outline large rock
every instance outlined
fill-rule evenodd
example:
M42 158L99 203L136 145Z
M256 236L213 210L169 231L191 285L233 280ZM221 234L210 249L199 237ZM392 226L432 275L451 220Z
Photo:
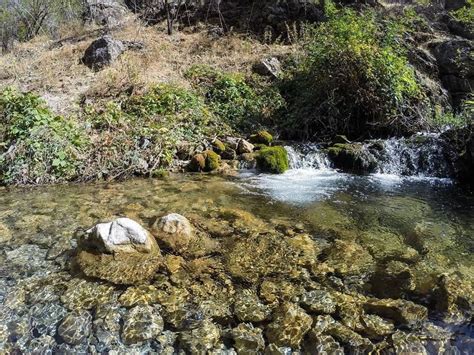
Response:
M253 71L258 74L263 76L267 76L277 78L281 76L282 70L280 61L276 58L274 57L270 57L272 58L267 58L258 63L253 66Z
M112 222L102 223L98 224L86 232L89 234L87 240L90 245L96 247L99 251L107 253L131 253L135 252L146 253L152 252L156 248L156 244L154 240L144 228L136 222L128 218L119 218Z
M172 213L157 219L153 226L153 232L157 238L168 247L176 251L183 251L187 249L194 236L193 231L193 227L187 218L177 213Z
M347 172L361 174L366 174L374 172L377 166L377 161L373 155L364 144L358 143L347 144L337 143L327 150L330 159L336 168L340 169Z
M85 0L84 3L85 10L83 16L85 21L93 22L99 25L104 25L109 27L119 25L124 19L124 17L128 11L127 8L122 5L117 1L113 0Z
M95 70L99 70L111 64L126 50L126 46L122 41L114 39L110 36L106 35L92 42L90 46L86 50L84 55L82 59L83 63L90 68Z

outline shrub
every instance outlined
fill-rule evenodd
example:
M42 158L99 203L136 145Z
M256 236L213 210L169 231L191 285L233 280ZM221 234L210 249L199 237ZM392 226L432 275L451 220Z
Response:
M199 89L205 97L206 101L213 113L229 124L232 128L245 131L250 131L263 124L268 123L268 120L274 112L283 106L283 101L278 91L268 85L261 79L255 77L247 78L241 74L235 73L226 73L204 66L193 66L186 73L187 78L191 80L195 87Z
M359 137L370 132L403 131L416 129L415 120L422 118L412 113L418 111L410 109L422 102L423 95L412 68L408 63L403 49L397 43L397 34L390 25L385 32L372 12L357 13L350 9L339 10L331 9L328 21L308 30L309 38L305 46L305 53L283 81L281 85L283 95L287 101L288 109L280 122L281 127L289 138L302 138L306 139L337 134L346 134L351 137Z
M280 174L285 172L289 167L288 155L286 150L280 146L274 147L265 147L260 150L259 151L256 157L257 163L257 167L262 171L272 173Z
M9 184L31 184L68 181L73 179L78 175L82 165L81 157L87 145L87 139L83 131L71 120L53 114L39 97L31 93L20 93L12 89L6 89L0 93L0 183Z

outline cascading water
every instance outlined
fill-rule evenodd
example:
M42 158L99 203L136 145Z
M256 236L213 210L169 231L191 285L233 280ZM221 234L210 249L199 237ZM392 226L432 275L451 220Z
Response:
M326 170L330 168L330 162L326 154L322 152L318 146L313 144L301 144L296 146L285 146L288 156L290 169L309 169L307 168Z
M449 158L443 143L437 134L419 134L409 138L393 138L381 141L377 141L382 149L374 153L377 163L376 173L381 174L387 174L401 176L434 177L446 178L452 176L452 168L449 163Z

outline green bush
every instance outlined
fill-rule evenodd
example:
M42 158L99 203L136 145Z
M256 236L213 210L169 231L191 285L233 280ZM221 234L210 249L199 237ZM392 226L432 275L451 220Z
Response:
M458 21L465 25L470 31L474 31L474 0L467 0L466 5L459 9L454 11L451 11L451 15Z
M373 12L357 13L350 9L336 10L334 8L330 11L328 20L318 26L307 30L308 36L303 57L299 59L281 84L283 96L287 101L288 109L286 114L281 117L280 126L289 138L302 138L306 139L337 134L346 134L351 137L359 137L370 132L403 131L417 129L416 120L422 118L411 113L418 110L411 110L423 101L422 91L415 77L414 69L409 65L403 48L398 45L398 35L394 27L379 23Z
M278 146L274 147L265 147L258 151L258 153L256 156L257 166L261 171L278 174L284 173L285 171L289 169L289 164L287 151L282 146Z
M39 97L31 93L20 93L12 89L5 89L0 94L0 183L7 184L31 184L68 181L76 178L82 166L81 156L89 143L83 131L71 120L53 114Z
M263 124L266 124L274 112L283 106L283 101L278 91L257 77L247 78L244 75L236 73L226 73L204 66L193 66L186 73L186 77L191 80L195 87L199 89L205 97L206 101L213 113L230 125L234 129L246 131L251 131Z

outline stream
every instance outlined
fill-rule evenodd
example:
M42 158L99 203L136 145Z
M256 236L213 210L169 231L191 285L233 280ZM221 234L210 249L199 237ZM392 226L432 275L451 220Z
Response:
M469 354L474 352L474 329L472 325L472 284L474 280L474 198L449 180L419 170L413 175L402 174L403 165L386 164L374 174L363 176L344 174L333 169L316 146L288 148L291 169L282 175L259 174L251 170L241 172L235 177L183 174L161 179L137 179L121 182L27 188L0 188L0 352L5 353L147 353L264 353L268 354L368 352ZM145 285L118 285L85 277L71 266L80 232L100 222L127 216L149 229L156 218L169 213L178 213L188 218L194 226L218 243L218 247L194 254L179 255L162 247L163 265L155 278ZM427 172L440 170L429 164ZM394 307L389 299L402 301Z

